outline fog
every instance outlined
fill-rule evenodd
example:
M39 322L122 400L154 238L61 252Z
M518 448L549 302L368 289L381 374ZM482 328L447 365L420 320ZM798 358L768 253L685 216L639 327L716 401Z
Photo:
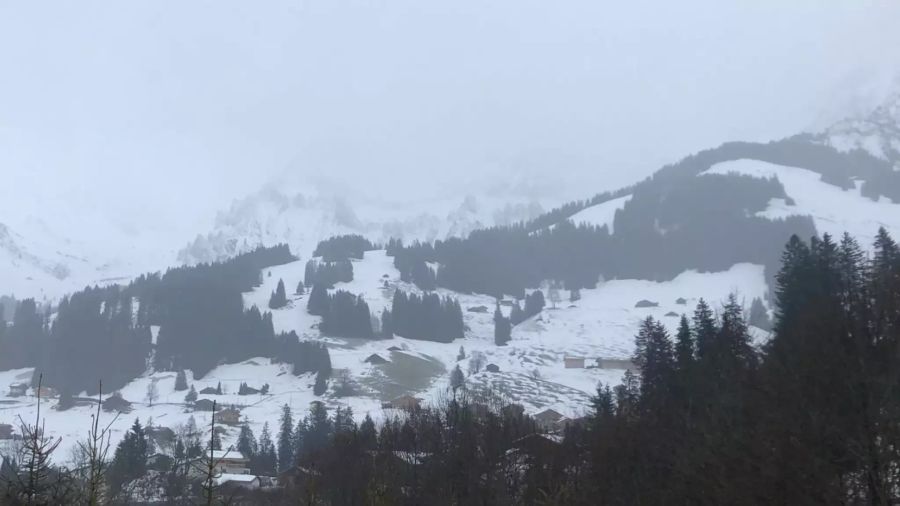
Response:
M88 212L121 215L139 226L164 226L194 234L226 203L286 173L298 181L336 181L392 197L475 184L487 177L529 178L579 197L632 182L691 152L729 140L767 140L813 128L870 105L885 93L898 68L900 4L862 1L655 2L543 1L222 1L65 2L55 3L0 1L0 223L33 214L48 220Z

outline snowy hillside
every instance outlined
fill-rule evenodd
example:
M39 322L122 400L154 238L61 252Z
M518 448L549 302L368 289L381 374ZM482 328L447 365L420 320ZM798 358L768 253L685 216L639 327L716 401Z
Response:
M789 216L806 215L812 217L819 233L828 233L837 239L846 231L857 238L864 247L870 245L879 227L884 227L894 236L900 235L900 205L883 196L876 202L860 194L860 183L853 189L845 190L822 181L820 175L809 170L773 164L756 160L738 160L717 164L701 174L742 174L760 178L778 178L793 203L789 205L785 199L772 199L767 208L755 215L771 219L781 219Z
M275 331L295 330L302 338L327 342L335 371L328 392L321 398L312 394L313 376L293 377L288 368L263 357L218 367L201 379L188 381L198 390L222 384L224 396L200 395L225 405L241 406L241 412L258 434L264 422L276 424L281 406L288 403L296 412L305 410L311 400L324 400L329 407L350 406L358 418L368 414L377 420L396 413L381 408L381 402L409 393L430 402L446 397L449 371L458 364L467 374L466 384L474 391L488 389L524 406L532 414L548 407L574 417L585 412L598 382L618 384L632 350L633 336L641 320L649 315L662 320L673 333L678 321L674 314L689 313L700 296L717 304L734 291L747 301L766 293L762 266L742 264L720 273L687 272L668 283L617 279L601 284L594 290L582 290L580 300L569 303L566 291L561 291L562 301L515 327L511 343L502 347L494 345L492 315L495 300L489 296L440 292L459 298L467 327L465 339L447 344L396 337L388 340L339 339L322 337L316 328L320 318L306 313L306 296L292 294L288 307L273 312ZM122 437L134 418L170 427L185 423L192 415L199 426L209 422L209 413L192 411L184 402L185 392L174 392L174 372L150 372L120 390L124 398L134 403L134 411L116 422L114 440ZM394 290L419 291L402 280L384 251L369 251L363 260L354 262L354 280L334 287L363 295L374 314L389 306ZM89 421L89 406L80 406L64 412L44 408L49 432L64 438L60 455L67 457ZM245 294L245 306L264 306L279 280L293 287L303 276L304 262L299 261L263 270L263 285ZM0 393L0 423L15 423L17 415L28 419L34 415L34 397L9 398ZM0 385L29 380L31 369L0 372ZM241 381L257 388L268 382L270 389L267 395L238 396L237 391ZM588 368L566 369L562 360L567 357L585 358ZM149 384L154 383L159 396L151 407L146 396ZM377 366L364 361L374 353L388 361ZM657 307L637 308L635 303L644 299L657 303ZM348 378L349 392L338 392L342 377ZM496 374L484 371L487 363L500 367ZM465 348L466 359L456 361L460 346ZM226 440L237 437L237 429L230 427ZM606 360L603 368L592 366L597 358ZM472 361L482 360L479 372L474 372ZM491 308L486 312L472 311L480 306Z

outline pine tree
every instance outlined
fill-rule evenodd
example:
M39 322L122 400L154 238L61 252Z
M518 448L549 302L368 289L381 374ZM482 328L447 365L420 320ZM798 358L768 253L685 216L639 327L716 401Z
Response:
M198 397L198 395L193 385L191 385L189 391L186 395L184 399L186 403L193 403L197 401Z
M294 455L293 440L293 421L291 409L289 405L285 404L282 409L282 413L280 423L280 430L278 438L278 469L281 473L291 467Z
M295 294L300 295L304 295L305 293L305 286L302 280L300 280L296 288Z
M498 302L495 310L494 317L494 322L495 326L494 333L495 344L499 346L506 345L511 339L511 325L510 320L503 316Z
M647 405L656 405L653 407L662 412L671 396L671 389L675 368L675 360L672 344L667 331L661 322L654 321L652 317L648 317L643 323L639 332L643 339L641 365L641 398Z
M675 350L677 367L681 371L685 371L689 369L695 358L695 347L692 332L687 317L683 314L680 320L676 338Z
M309 314L321 316L325 315L329 308L329 295L324 285L317 283L312 287L307 304L307 311Z
M237 442L236 448L245 458L249 459L252 465L256 465L259 455L259 447L252 429L245 422L241 427Z
M221 382L218 382L217 384L216 391L216 395L223 395L223 392Z
M284 285L283 280L279 279L276 290L272 294L269 301L268 305L270 309L279 309L285 307L287 303L286 293Z
M334 428L328 415L327 409L324 403L317 401L313 401L310 405L308 417L308 431L305 440L305 451L310 452L314 452L325 447L332 435Z
M327 380L326 375L320 372L316 375L316 379L313 390L314 395L319 396L323 395L327 390Z
M465 383L465 377L459 366L457 364L451 372L450 377L450 383L451 387L454 392L460 388L464 387Z
M704 358L714 342L717 330L714 316L712 311L704 299L701 298L696 307L693 318L693 324L694 338L696 345L696 353L698 358Z
M183 391L188 389L185 370L180 369L176 376L175 384L174 389L176 391Z
M362 447L366 449L373 449L377 443L377 434L375 425L373 420L367 413L359 428L359 437Z
M269 424L265 421L259 441L259 454L257 471L260 475L267 476L273 476L276 474L278 461L276 454L276 450L270 434Z
M457 361L460 361L465 359L466 358L466 354L463 346L460 346L459 351L457 357Z
M751 304L749 319L749 323L754 326L763 330L771 330L771 322L761 298L755 297Z
M110 486L116 494L123 485L146 474L146 465L148 454L148 441L145 432L138 419L136 419L131 429L117 446L109 473Z

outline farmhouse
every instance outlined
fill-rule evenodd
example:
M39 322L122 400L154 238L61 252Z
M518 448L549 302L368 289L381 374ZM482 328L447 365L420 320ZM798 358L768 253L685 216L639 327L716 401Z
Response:
M245 457L242 453L236 450L230 450L224 451L215 449L212 453L212 458L216 472L224 474L245 475L249 475L250 471L248 467L249 463L249 459Z
M565 418L562 414L552 409L547 409L533 416L539 428L546 431L552 431L557 429L559 422Z
M566 369L580 368L581 369L585 368L585 357L564 357L564 364Z
M216 418L217 421L227 425L238 425L240 422L240 411L237 409L232 407L232 408L223 409L217 413Z
M0 424L0 440L7 440L13 438L13 426L8 424Z
M215 406L217 410L222 408L216 406L215 401L207 399L202 399L195 401L193 407L195 411L206 411L210 412L214 410Z
M372 354L363 361L374 365L381 365L390 362L377 354Z
M248 474L229 474L221 474L217 479L217 485L226 490L233 490L237 489L250 490L255 490L261 487L259 477Z
M420 405L420 400L414 397L408 395L404 395L382 404L382 407L388 409L395 409L412 410L419 409Z
M9 386L9 397L18 397L26 395L28 389L28 385L24 383L14 383Z

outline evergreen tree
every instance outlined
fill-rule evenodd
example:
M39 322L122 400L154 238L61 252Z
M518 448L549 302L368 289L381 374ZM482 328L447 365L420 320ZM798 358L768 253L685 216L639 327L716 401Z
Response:
M715 339L716 329L715 319L712 311L704 299L701 298L696 307L693 318L693 323L694 339L696 346L696 353L698 358L704 358L711 347Z
M279 279L276 290L272 294L269 301L268 305L270 309L279 309L284 307L287 305L287 301L285 289L284 285L283 280Z
M285 404L282 409L282 413L280 423L280 430L278 438L278 471L282 472L290 468L292 463L294 454L293 441L293 421L291 409L289 405Z
M374 448L377 443L377 434L375 425L373 420L367 413L359 428L359 437L362 447L370 450Z
M450 377L450 383L451 387L454 392L460 388L464 387L465 381L465 377L459 366L457 364L451 372Z
M193 385L191 385L189 391L184 398L185 402L191 404L197 401L198 397L198 395Z
M259 454L257 471L260 475L267 476L273 476L277 473L276 469L278 462L275 446L272 440L268 422L265 422L261 434L259 441Z
M327 390L327 378L321 372L316 375L316 379L313 390L314 395L319 396L323 395Z
M175 384L174 389L176 391L183 391L188 389L185 370L180 369L176 376Z
M308 417L308 431L305 440L305 451L310 453L318 451L326 446L333 433L334 428L328 415L327 409L324 403L317 401L313 401L310 405Z
M148 439L140 421L136 419L129 432L127 432L115 451L113 459L109 472L109 485L116 494L126 483L146 475L146 465L148 454Z
M223 395L223 392L221 382L218 382L217 384L216 391L216 395Z
M386 339L390 339L394 337L393 323L392 318L392 314L389 309L385 308L382 312L381 317L381 331L382 337Z
M511 325L510 320L503 316L498 302L495 310L494 317L494 334L495 344L499 346L506 345L511 339Z
M304 295L305 293L305 286L302 280L300 280L296 288L295 293L297 295Z
M250 460L251 466L255 468L258 463L259 455L259 446L252 430L245 422L241 427L236 446L237 451L241 453L246 458Z
M465 359L466 358L466 354L463 346L460 346L459 351L457 357L457 361L460 361Z
M695 358L695 349L693 335L687 317L683 314L680 320L676 338L675 351L677 367L681 371L685 371L689 369Z
M310 293L307 305L307 313L320 316L325 315L329 308L329 296L327 290L323 284L314 284Z

